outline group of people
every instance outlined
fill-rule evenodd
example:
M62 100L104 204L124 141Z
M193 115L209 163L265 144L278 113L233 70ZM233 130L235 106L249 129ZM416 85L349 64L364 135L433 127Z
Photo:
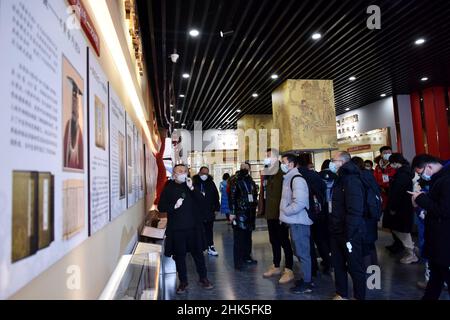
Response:
M209 255L217 255L212 238L215 211L220 210L227 215L233 230L233 254L234 268L238 271L246 270L246 265L258 263L252 257L252 234L257 214L266 217L270 243L272 248L273 263L262 276L268 278L278 276L280 285L294 281L291 293L302 294L313 292L315 286L313 279L319 271L329 275L334 270L335 300L350 298L348 287L348 273L353 281L353 299L362 300L366 297L367 266L378 265L376 242L378 238L378 223L381 218L383 227L391 231L394 243L386 248L394 253L405 252L399 263L408 264L418 262L419 258L426 259L425 281L419 281L418 285L425 289L424 299L438 299L444 285L450 283L450 163L429 155L417 155L411 165L400 153L393 153L391 147L382 147L374 170L373 163L351 155L344 151L336 153L333 158L325 161L319 173L311 165L308 155L279 154L278 150L268 149L261 177L261 188L257 187L250 174L250 164L244 162L234 176L224 175L220 188L222 203L220 204L218 192L207 168L203 167L193 181L187 178L187 166L179 165L174 168L173 179L166 185L159 203L159 210L168 213L168 222L165 254L174 258L180 282L176 293L183 293L187 287L187 281L185 257L187 252L192 253L200 279L200 285L210 290L212 286L207 277L203 252L207 250ZM419 232L418 249L415 245L411 234L416 220ZM294 254L300 263L299 275L295 275L293 270ZM284 251L284 268L280 265Z

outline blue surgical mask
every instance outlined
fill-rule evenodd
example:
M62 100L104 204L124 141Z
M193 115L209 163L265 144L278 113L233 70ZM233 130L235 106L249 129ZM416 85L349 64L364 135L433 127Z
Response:
M334 173L336 174L338 170L338 169L335 163L334 162L330 162L329 166L329 170Z
M430 181L432 176L428 175L425 173L425 168L421 175L420 176L423 180L428 181Z
M383 155L383 159L386 161L389 161L389 159L392 154L388 153Z
M289 166L287 164L283 163L282 163L280 167L281 170L285 173L289 172Z

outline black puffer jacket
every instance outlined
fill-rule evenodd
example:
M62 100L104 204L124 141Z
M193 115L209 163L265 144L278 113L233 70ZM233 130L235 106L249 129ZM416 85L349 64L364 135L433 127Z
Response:
M364 238L364 244L374 244L378 238L378 222L379 220L374 218L370 218L368 212L363 212L365 213L366 234ZM365 169L361 171L361 179L363 179L367 185L369 185L374 189L379 189L379 186L376 181L372 171L371 171ZM366 211L368 210L367 205L365 208Z
M258 203L257 198L258 191L255 183L251 176L247 174L245 175L239 171L235 178L231 180L230 193L230 209L232 214L236 215L234 227L246 230L255 230L256 208Z
M425 235L424 256L430 260L430 262L438 264L442 266L450 266L450 250L449 246L450 242L450 161L448 161L440 171L432 176L430 184L430 190L428 194L422 194L416 198L416 202L419 206L427 211L425 219Z
M403 166L397 170L390 183L387 212L384 213L388 215L384 220L384 226L392 230L404 233L411 233L414 225L414 212L410 196L407 191L412 191L413 185L412 180L414 177L409 166Z
M364 191L360 176L360 169L352 162L347 162L338 170L338 177L332 189L332 211L329 217L329 226L331 234L336 235L344 236L348 242L356 238L361 239L365 236L364 199Z
M214 221L215 217L215 212L220 210L220 206L219 195L217 188L212 177L208 175L208 179L205 181L201 180L200 175L195 175L193 178L193 182L194 188L204 194L201 198L199 205L203 215L204 221Z

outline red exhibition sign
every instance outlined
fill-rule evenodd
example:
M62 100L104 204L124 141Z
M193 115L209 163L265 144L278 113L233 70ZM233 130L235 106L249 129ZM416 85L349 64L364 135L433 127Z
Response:
M68 0L69 4L77 8L76 12L80 22L82 28L93 47L98 56L100 56L100 40L91 18L88 14L86 9L81 0Z

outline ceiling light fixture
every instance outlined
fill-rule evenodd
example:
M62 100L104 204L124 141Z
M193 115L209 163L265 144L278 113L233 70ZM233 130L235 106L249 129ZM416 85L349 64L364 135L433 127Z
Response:
M280 77L276 74L272 74L271 77L271 78L275 80L279 78Z
M381 94L380 97L386 97L386 94Z
M318 40L323 36L319 33L315 33L312 35L312 39L314 40Z
M351 81L355 81L356 79L356 77L352 76L348 79Z
M236 113L240 113L241 111L242 110L238 109L237 108Z
M181 76L185 79L187 79L191 76L189 74L185 73Z
M179 121L175 121L175 124L179 124Z
M180 94L179 96L180 98L184 98L186 96L184 94Z
M235 32L231 30L226 32L220 31L220 33L219 33L221 38L223 38L231 35Z
M189 31L189 35L192 37L198 37L200 33L198 30L194 29L193 29Z
M415 45L423 45L421 44L425 43L425 39L421 38L420 38L415 41Z
M428 77L422 77L421 80L423 82L428 81Z
M346 108L345 111L350 111L350 108Z
M252 96L253 98L257 98L258 96L258 94L257 93L253 93Z
M182 113L182 110L177 110L177 113L180 114Z

